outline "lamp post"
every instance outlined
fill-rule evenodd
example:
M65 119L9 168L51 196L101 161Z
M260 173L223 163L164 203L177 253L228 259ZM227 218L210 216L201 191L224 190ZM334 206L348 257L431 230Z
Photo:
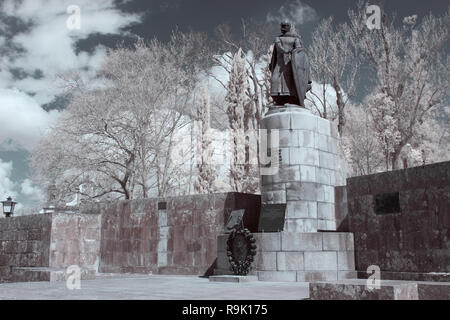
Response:
M12 201L12 198L10 197L8 197L6 201L2 201L1 203L3 204L3 212L6 218L7 218L13 215L15 206L17 202Z

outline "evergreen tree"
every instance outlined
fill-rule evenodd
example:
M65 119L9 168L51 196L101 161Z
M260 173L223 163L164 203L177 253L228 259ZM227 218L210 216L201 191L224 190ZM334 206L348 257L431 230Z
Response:
M200 194L213 192L213 186L215 179L215 174L212 167L211 156L212 158L212 144L210 130L210 98L204 87L200 91L200 95L198 104L195 124L197 148L197 172L198 170L197 178L194 184L195 191Z
M248 120L248 116L245 111L246 106L249 102L246 92L248 89L248 76L245 64L246 62L241 49L240 48L233 58L231 65L231 72L229 78L227 94L225 99L227 106L227 112L231 133L231 152L232 154L230 170L230 179L233 190L238 192L242 191L245 177L245 136L244 132L245 128L245 124Z

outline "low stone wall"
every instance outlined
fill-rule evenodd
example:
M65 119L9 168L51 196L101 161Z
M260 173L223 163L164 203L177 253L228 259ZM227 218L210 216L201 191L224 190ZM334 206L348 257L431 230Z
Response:
M365 280L341 280L343 281L331 282L317 282L309 284L310 290L310 299L313 300L419 300L418 284L416 283L393 281L380 281L380 288L372 289L367 287Z
M430 279L432 275L450 273L450 162L444 162L425 166L347 179L347 190L348 214L340 230L354 232L355 247L356 269L363 272L371 265L378 265L381 270L381 277L388 276L397 279L396 274L400 275L406 280ZM419 273L428 275L415 278L411 275ZM343 196L338 203L345 201ZM442 278L448 280L448 276Z
M50 257L49 266L55 268L65 268L71 265L77 265L83 268L90 269L98 271L100 255L101 216L98 214L81 214L55 213L51 215L52 219L52 225L50 247Z
M380 280L379 288L371 288L367 286L367 280L359 279L348 279L332 282L311 282L309 285L311 300L450 300L450 282L432 282L420 281L416 282L408 281L386 280Z
M36 267L49 266L49 248L51 231L52 219L50 215L37 215L33 216L28 216L9 218L0 218L0 282L7 281L13 277L12 268L21 266L26 267Z
M162 199L151 199L102 203L81 208L79 213L55 213L0 219L0 281L47 281L52 278L52 274L61 273L70 265L78 265L85 272L114 272L188 274L209 274L214 271L217 249L217 236L223 233L226 221L233 210L245 209L244 225L255 233L258 227L260 204L260 196L236 193L185 196Z
M260 202L260 196L235 193L223 193L218 194L182 196L163 199L152 199L125 201L101 205L99 211L102 215L102 221L100 272L124 272L176 274L200 274L211 273L214 267L217 250L217 235L224 233L224 226L232 210L246 209L246 227L256 230L257 226Z
M0 282L21 281L33 280L38 281L47 280L50 270L64 269L71 265L77 265L84 269L98 271L100 244L100 215L84 214L52 213L0 219Z

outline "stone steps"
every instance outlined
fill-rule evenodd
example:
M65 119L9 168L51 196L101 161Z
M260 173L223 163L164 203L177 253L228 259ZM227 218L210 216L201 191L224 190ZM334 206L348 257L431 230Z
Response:
M420 282L392 280L380 280L379 288L375 288L371 289L367 287L366 279L348 279L339 281L327 282L312 282L309 284L311 300L450 300L450 282Z
M356 279L357 274L356 271L338 271L334 270L326 271L257 271L253 270L248 274L257 276L259 281L291 282L305 282L324 281L328 281L348 279ZM223 269L214 269L214 276L229 275L233 275L233 272L231 270Z
M66 281L68 276L64 268L38 267L13 267L12 266L9 279L5 279L5 282L32 282L47 281L51 282L60 281ZM95 279L96 275L96 271L92 269L81 268L81 280Z
M355 271L347 271L326 270L322 271L257 271L258 279L261 281L269 281L292 282L305 282L328 281L333 281L345 279L355 279L357 275Z
M381 278L385 280L403 280L407 281L436 282L450 282L450 273L442 272L396 272L381 270ZM357 270L358 276L357 278L364 279L368 278L368 272L361 270Z

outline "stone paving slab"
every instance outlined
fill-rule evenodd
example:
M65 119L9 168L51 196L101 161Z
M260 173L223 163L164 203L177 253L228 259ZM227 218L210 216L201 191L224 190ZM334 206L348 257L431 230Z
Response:
M138 275L111 276L92 280L81 280L81 290L68 290L65 282L43 282L9 283L0 284L0 300L111 300L237 300L299 300L309 298L309 288L308 283L301 283L252 282L240 283L210 282L208 278L201 278L197 276Z

